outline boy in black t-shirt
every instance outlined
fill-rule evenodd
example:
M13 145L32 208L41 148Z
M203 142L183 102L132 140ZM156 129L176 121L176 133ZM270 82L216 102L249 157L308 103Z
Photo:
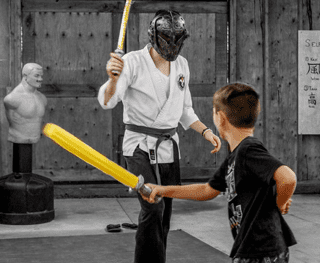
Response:
M280 263L289 262L289 252L288 247L294 245L296 241L289 227L284 220L282 215L287 214L291 203L296 184L296 175L292 170L270 154L259 140L253 136L254 126L260 111L259 97L253 88L246 84L238 83L233 83L219 89L213 97L213 119L222 139L228 142L230 151L229 155L212 177L207 184L197 184L181 186L163 186L148 184L153 190L150 198L142 197L153 204L155 195L172 198L189 199L204 201L212 199L226 190L227 194L229 220L232 233L235 240L230 254L233 263Z

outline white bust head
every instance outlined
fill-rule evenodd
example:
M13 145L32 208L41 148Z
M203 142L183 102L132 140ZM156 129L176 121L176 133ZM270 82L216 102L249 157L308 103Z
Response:
M35 63L29 63L25 64L22 70L22 76L24 81L30 86L34 88L40 88L43 80L43 70L41 66Z

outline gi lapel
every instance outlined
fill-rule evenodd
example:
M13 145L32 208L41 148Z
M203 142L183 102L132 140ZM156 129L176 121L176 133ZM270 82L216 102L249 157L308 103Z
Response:
M178 91L174 90L177 88L176 80L176 63L177 62L173 61L170 66L170 89L169 96L166 102L162 108L152 126L152 127L159 128L163 126L163 124L166 124L168 116L175 114L173 107L174 101L174 93ZM165 127L168 128L170 127Z
M161 109L161 107L160 102L155 89L157 88L157 84L158 86L160 82L161 84L161 80L157 78L158 74L156 74L158 69L156 68L154 63L149 52L149 50L151 46L151 44L149 44L145 47L144 51L144 55L146 59L148 67L148 68L151 78L153 84L152 89L150 86L150 92L152 92L152 94L157 102L157 110L160 111ZM155 76L157 77L154 77Z

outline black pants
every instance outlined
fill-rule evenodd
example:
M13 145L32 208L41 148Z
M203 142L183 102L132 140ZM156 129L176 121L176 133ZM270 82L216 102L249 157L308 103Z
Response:
M138 196L141 208L139 216L139 222L136 234L136 242L134 263L164 263L166 260L166 255L167 237L169 232L172 209L172 198L164 198L159 204L151 204L146 201L145 202L139 194ZM150 165L149 155L138 147L137 147L133 156L125 156L128 170L137 176L141 174L144 178L146 183L151 183L156 184L155 165ZM175 171L173 163L167 164L159 164L159 170L160 172L162 185L171 185L180 184L180 175ZM152 255L152 259L151 261L150 255Z

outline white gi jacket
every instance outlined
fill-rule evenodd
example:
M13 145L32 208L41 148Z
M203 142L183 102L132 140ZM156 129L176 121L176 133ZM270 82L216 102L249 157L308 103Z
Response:
M123 70L118 80L115 93L109 101L106 107L104 104L104 95L108 81L99 88L98 100L103 109L111 109L115 107L119 101L123 101L123 122L126 124L131 124L153 128L162 129L168 129L177 127L179 122L186 131L191 124L198 120L198 118L193 109L189 85L190 74L187 60L181 56L171 63L169 76L170 86L169 97L162 101L157 95L156 89L161 89L161 80L158 73L162 74L156 67L149 53L152 44L147 44L144 49L128 53L123 56L124 64ZM123 144L123 156L132 156L135 149L138 145L143 150L150 154L150 149L155 149L157 138L148 135L126 130L124 135ZM158 163L173 163L173 150L172 141L168 140L162 142L158 149ZM179 146L179 138L177 133L173 137ZM155 163L152 159L150 163Z

